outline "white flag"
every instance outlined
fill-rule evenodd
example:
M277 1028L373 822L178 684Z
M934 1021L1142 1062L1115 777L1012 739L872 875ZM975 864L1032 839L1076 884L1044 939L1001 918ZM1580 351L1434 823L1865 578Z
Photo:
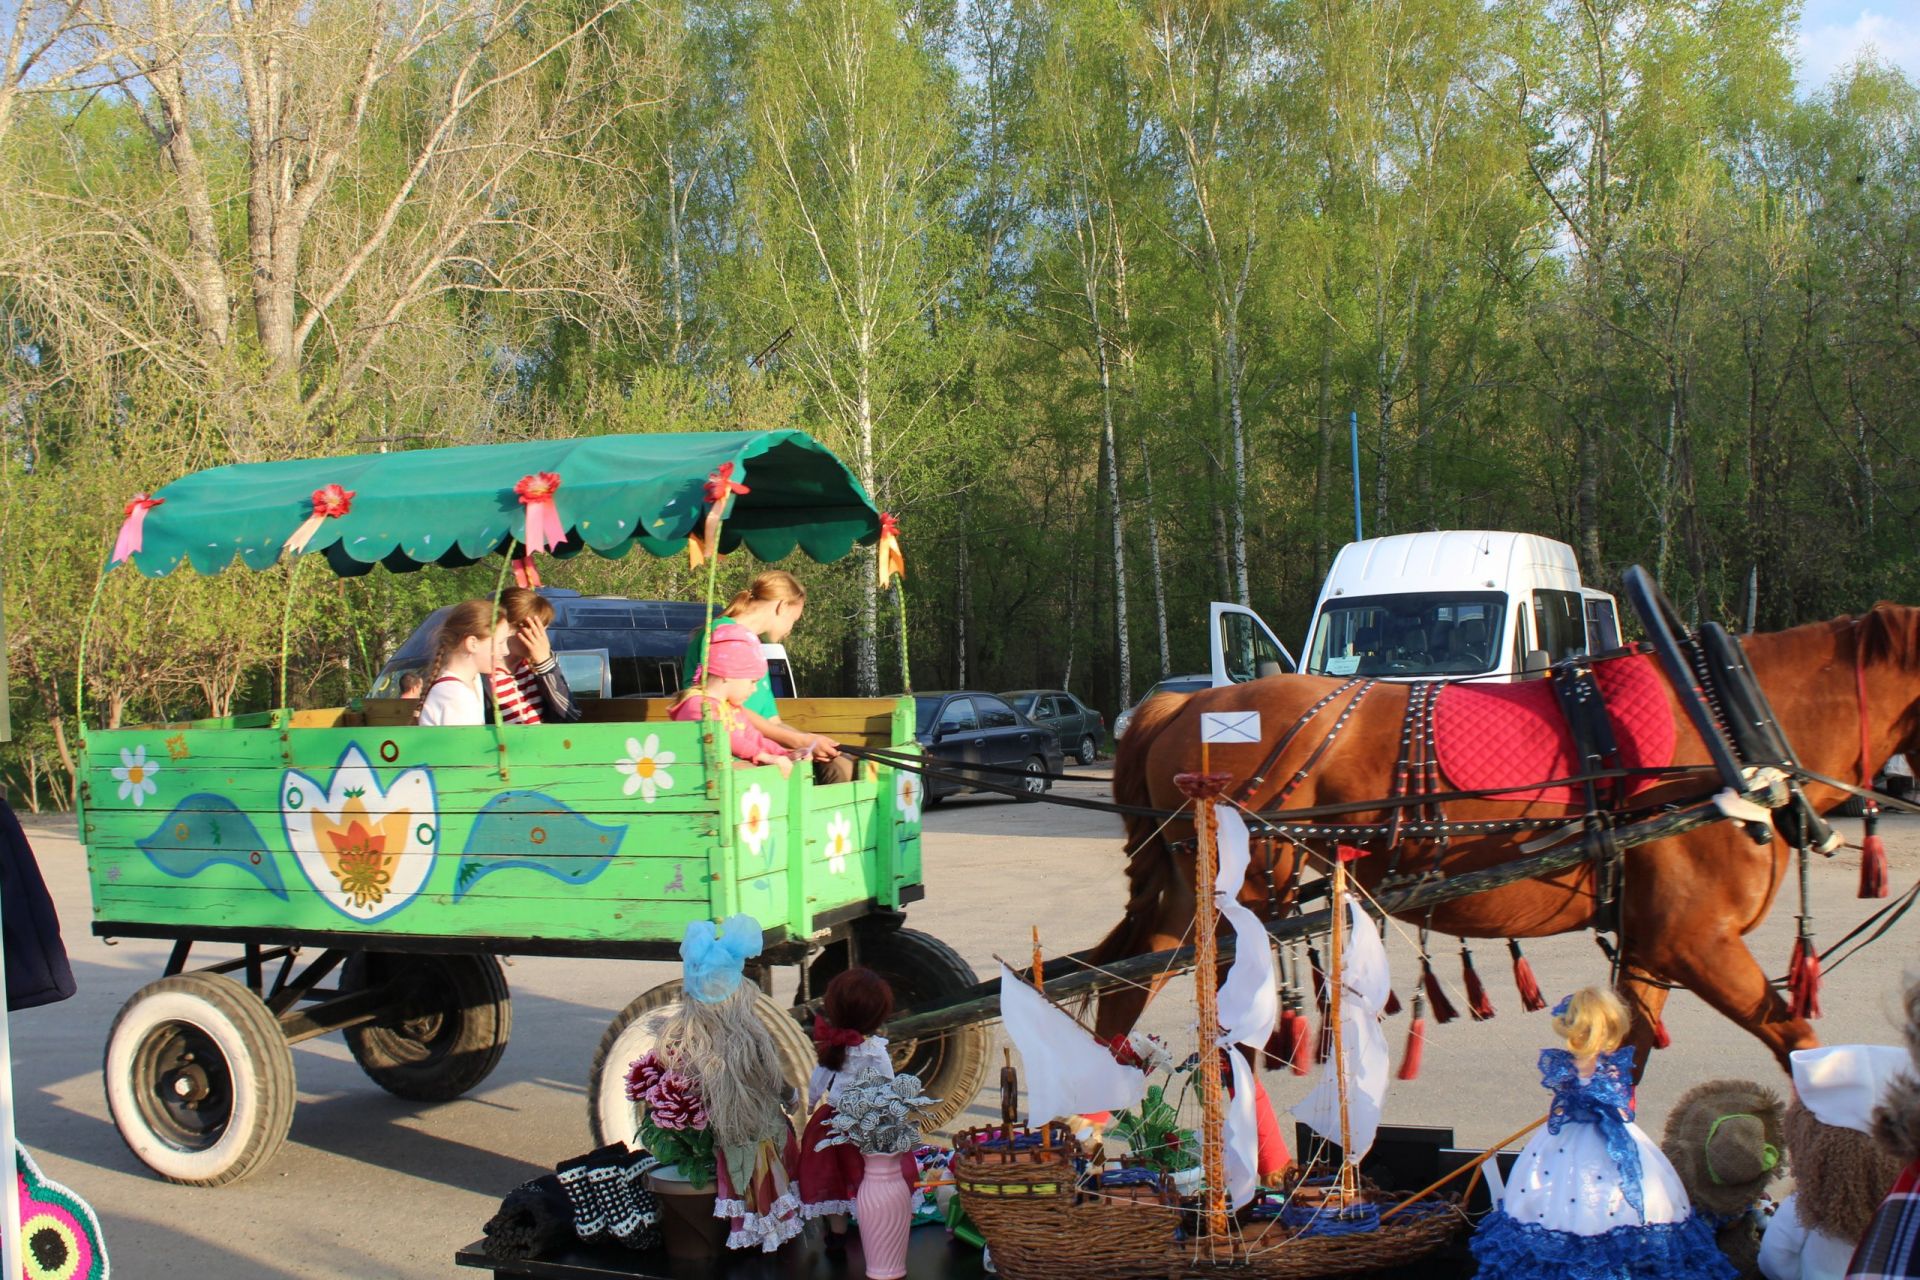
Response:
M1263 1049L1280 1015L1272 950L1267 932L1256 915L1237 901L1250 861L1250 836L1237 807L1216 803L1215 810L1218 831L1219 865L1214 902L1236 935L1236 956L1219 991L1219 1020L1224 1033L1218 1042L1223 1046L1239 1043Z
M1386 955L1377 927L1349 896L1342 905L1348 912L1349 930L1342 958L1342 986L1341 1047L1348 1080L1347 1120L1350 1139L1344 1151L1347 1162L1357 1164L1371 1148L1378 1130L1390 1077L1390 1054L1379 1020L1389 984ZM1328 1053L1319 1085L1291 1110L1298 1119L1335 1144L1342 1142L1336 1055Z
M1119 1064L1101 1042L1002 963L1000 1002L1002 1022L1023 1060L1030 1126L1039 1127L1053 1118L1133 1107L1144 1098L1147 1082L1144 1071Z

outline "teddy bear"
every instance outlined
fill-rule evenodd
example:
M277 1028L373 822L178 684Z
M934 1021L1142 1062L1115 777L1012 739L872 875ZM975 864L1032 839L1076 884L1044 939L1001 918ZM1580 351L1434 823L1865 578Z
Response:
M1715 1228L1716 1243L1743 1278L1757 1277L1760 1239L1766 1220L1759 1207L1770 1184L1783 1173L1785 1105L1776 1092L1752 1081L1715 1080L1695 1086L1680 1098L1667 1118L1661 1148L1675 1168L1696 1212L1709 1220Z
M1790 1056L1796 1099L1787 1112L1785 1132L1795 1189L1776 1210L1761 1241L1760 1270L1767 1280L1844 1280L1851 1258L1878 1206L1901 1174L1902 1163L1879 1147L1872 1135L1872 1118L1878 1105L1908 1065L1908 1053L1890 1046L1848 1045L1794 1051Z

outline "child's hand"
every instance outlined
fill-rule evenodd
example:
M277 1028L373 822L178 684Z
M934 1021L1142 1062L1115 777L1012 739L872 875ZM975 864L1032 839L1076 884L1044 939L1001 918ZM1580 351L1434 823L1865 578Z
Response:
M517 629L515 636L524 651L529 665L538 666L552 658L551 643L545 623L536 617L528 616Z

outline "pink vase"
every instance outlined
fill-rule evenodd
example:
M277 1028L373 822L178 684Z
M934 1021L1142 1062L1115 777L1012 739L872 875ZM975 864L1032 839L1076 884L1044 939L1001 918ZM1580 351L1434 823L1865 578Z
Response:
M864 1171L855 1198L856 1212L868 1280L898 1280L905 1275L908 1238L912 1214L912 1188L902 1174L901 1158L897 1155L863 1153Z

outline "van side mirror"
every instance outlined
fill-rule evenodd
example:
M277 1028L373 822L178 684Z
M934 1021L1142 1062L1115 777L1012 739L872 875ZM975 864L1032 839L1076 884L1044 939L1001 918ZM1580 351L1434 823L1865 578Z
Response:
M1526 652L1523 659L1522 673L1526 677L1535 677L1548 671L1551 665L1549 656L1546 651L1538 649L1531 649Z

